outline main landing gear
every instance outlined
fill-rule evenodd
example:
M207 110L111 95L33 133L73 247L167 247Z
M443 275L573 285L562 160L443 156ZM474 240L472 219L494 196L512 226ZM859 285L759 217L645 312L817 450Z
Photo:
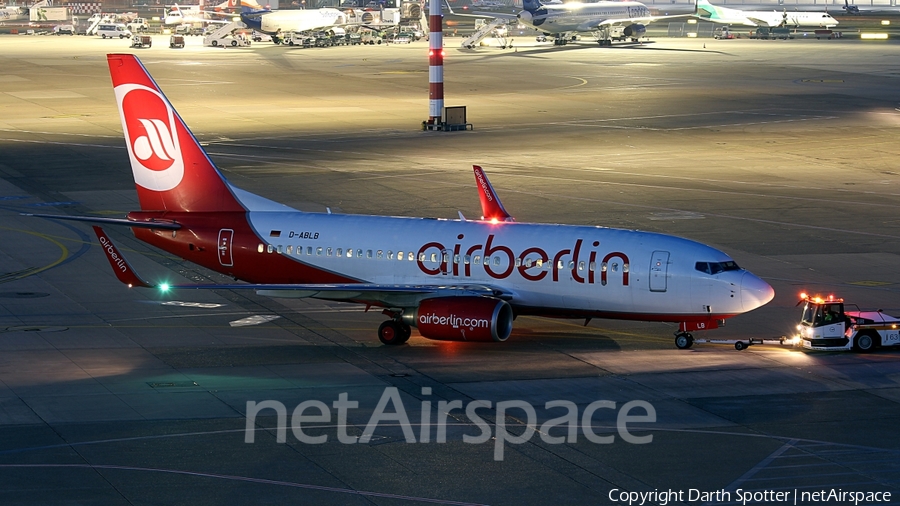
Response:
M610 39L600 39L599 41L598 39L598 44L601 46L612 46L612 40Z
M400 319L400 314L385 309L384 314L390 315L392 319L386 321L381 324L378 330L378 336L380 341L386 345L400 345L406 343L409 339L411 335L411 327Z
M678 349L689 349L693 345L694 339L691 333L685 332L679 332L675 334L675 344Z

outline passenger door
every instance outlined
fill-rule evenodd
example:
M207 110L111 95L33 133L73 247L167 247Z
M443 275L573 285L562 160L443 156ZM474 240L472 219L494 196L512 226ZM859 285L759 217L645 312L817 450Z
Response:
M654 251L651 258L649 282L650 292L665 292L667 289L667 269L669 258L669 252L663 251Z

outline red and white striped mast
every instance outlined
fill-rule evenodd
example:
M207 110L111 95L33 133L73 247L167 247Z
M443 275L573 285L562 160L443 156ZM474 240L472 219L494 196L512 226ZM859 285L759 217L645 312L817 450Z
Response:
M442 18L442 0L430 0L429 13L429 118L427 122L430 126L440 124L444 105L443 78Z

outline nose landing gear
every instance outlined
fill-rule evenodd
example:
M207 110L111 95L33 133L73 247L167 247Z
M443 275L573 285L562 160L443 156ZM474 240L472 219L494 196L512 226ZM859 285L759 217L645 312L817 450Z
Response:
M691 333L685 332L679 332L675 334L675 344L678 349L689 349L693 345L694 339Z

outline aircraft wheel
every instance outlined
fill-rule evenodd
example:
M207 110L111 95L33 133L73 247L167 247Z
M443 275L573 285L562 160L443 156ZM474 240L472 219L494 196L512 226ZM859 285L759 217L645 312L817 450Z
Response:
M747 346L744 342L740 341L737 341L734 346L737 351L741 351L747 348Z
M864 353L872 351L875 347L876 342L872 335L868 333L863 333L855 337L853 346L856 351Z
M235 40L232 40L231 43L230 43L232 47L236 47L238 44L239 43Z
M676 335L675 344L678 349L689 349L693 344L693 336L689 333L681 333Z
M104 34L102 34L101 37L102 39L106 39L106 35Z
M381 342L386 345L398 345L403 343L405 334L399 324L393 320L387 320L381 324L378 330L378 337Z
M410 339L412 331L410 326L405 323L401 322L399 326L402 331L402 342L405 343Z
M211 44L213 47L217 47L218 45L218 41L214 40L211 43Z

